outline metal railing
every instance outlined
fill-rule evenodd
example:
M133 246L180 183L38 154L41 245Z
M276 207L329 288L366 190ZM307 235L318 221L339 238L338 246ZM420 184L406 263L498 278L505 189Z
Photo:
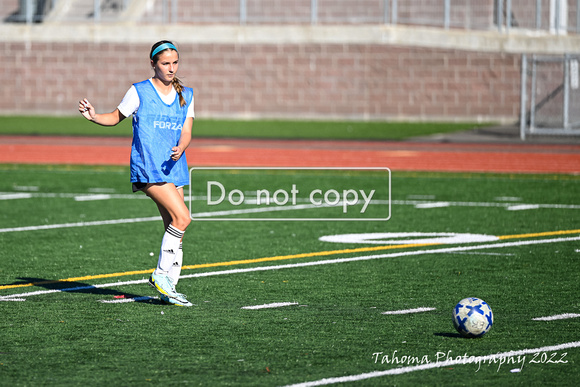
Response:
M556 56L522 55L521 70L520 135L523 140L529 135L539 134L544 135L580 135L580 55L567 54L563 56Z
M156 0L147 2L143 0L73 0L73 4L87 6L92 1L92 11L83 16L85 21L102 22L103 10L114 8L119 16L131 3L148 7L139 22L146 23L194 23L207 24L211 23L248 24L357 24L422 25L449 29L496 30L507 34L513 29L539 30L548 31L554 34L580 33L580 0L363 0L220 0ZM32 23L41 21L59 2L72 0L0 0L0 9L18 1L19 9L5 21ZM71 15L79 10L73 9ZM79 21L77 14L74 20Z
M570 32L580 32L580 0L383 0L367 0L356 5L354 0L288 0L281 2L270 0L243 0L221 1L216 4L209 1L197 0L156 0L164 10L162 19L152 13L148 17L148 22L173 23L224 23L257 24L264 23L335 24L339 23L356 24L424 25L445 28L481 29L485 30L496 29L501 32L506 33L515 28L535 30L548 30L555 34ZM222 7L223 12L199 12L194 15L183 15L184 8L197 4L203 4L203 8ZM263 15L264 8L283 6L289 9L300 9L294 14L280 16L275 13L269 17ZM342 13L328 9L341 7L347 11ZM304 10L309 7L309 12Z

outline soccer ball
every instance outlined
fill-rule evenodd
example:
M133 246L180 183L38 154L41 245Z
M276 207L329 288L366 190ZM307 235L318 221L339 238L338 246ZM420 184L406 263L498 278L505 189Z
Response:
M493 324L493 314L491 309L485 301L474 297L461 299L453 309L453 323L455 328L462 336L470 338L482 337L484 335L490 330Z

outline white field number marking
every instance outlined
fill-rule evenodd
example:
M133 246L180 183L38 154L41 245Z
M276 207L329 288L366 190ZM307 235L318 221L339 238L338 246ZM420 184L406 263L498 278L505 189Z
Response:
M299 304L295 302L279 302L277 303L272 303L260 305L245 306L240 309L253 310L254 310L270 308L275 308L288 306L297 305Z
M402 233L369 233L332 235L320 237L319 240L324 242L345 243L374 244L399 244L403 243L408 244L450 244L469 243L497 241L499 238L495 236L480 234L452 233L438 233L404 232Z

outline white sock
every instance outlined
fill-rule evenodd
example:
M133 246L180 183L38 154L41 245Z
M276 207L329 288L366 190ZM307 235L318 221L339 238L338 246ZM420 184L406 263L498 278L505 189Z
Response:
M182 243L180 243L178 252L175 257L173 264L170 269L168 275L169 277L172 281L174 285L177 285L180 276L182 265L183 260L183 256Z
M174 261L175 261L184 232L174 227L170 224L167 228L162 240L157 267L154 274L161 275L167 275L172 267Z

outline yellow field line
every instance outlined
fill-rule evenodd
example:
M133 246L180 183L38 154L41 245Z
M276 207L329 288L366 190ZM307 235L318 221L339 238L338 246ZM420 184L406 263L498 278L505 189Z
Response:
M227 266L246 264L291 259L343 254L378 251L382 250L402 248L418 247L434 245L438 245L440 243L426 243L424 244L414 244L392 245L338 250L315 252L281 256L268 257L262 258L220 262L183 266L182 269L186 270ZM51 284L62 282L71 282L133 275L151 274L155 269L148 269L144 270L133 271L75 277L64 279L9 285L0 286L0 290L5 289Z
M391 249L418 247L437 245L441 243L423 243L421 244L413 244L393 245L369 247L362 248L325 251L279 256L260 258L234 261L203 264L184 266L181 269L194 269L244 264L266 262L291 259L312 257L355 253L377 251Z
M545 232L537 233L521 234L509 235L499 236L498 238L501 240L507 239L528 238L548 236L561 235L580 233L580 229L576 229L578 230L567 230L559 231Z
M250 259L182 266L182 269L187 270L238 265L294 259L344 254L379 251L393 249L398 249L439 245L443 243L424 243L420 244L412 244L388 245L350 249L333 250L307 253ZM30 283L7 285L0 286L0 290L50 284L62 282L72 282L89 280L106 278L148 274L152 273L154 269L142 270L93 275L56 280ZM580 229L568 230L511 235L498 236L499 240L525 238L529 238L580 233Z

